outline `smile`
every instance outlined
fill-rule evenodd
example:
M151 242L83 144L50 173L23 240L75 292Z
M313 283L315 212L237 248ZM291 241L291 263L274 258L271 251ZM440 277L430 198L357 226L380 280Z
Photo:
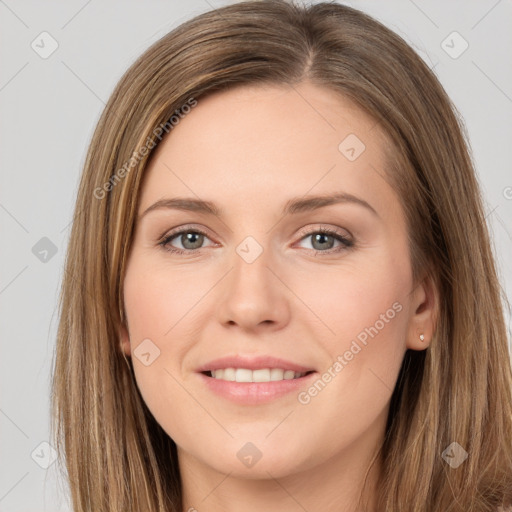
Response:
M254 370L243 368L226 368L224 369L219 369L206 372L206 374L215 379L234 382L255 383L270 382L297 379L305 376L306 374L312 372L298 372L291 370L286 370L278 368L263 368Z

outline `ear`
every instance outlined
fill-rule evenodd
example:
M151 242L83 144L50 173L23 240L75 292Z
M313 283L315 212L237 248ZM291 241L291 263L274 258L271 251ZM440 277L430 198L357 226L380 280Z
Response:
M120 347L122 351L127 356L131 356L131 349L129 333L127 328L123 323L120 328L119 333Z
M411 307L411 314L407 334L406 347L412 350L424 350L429 346L435 332L439 308L439 298L438 289L432 277L429 274L420 281L412 292ZM423 334L423 340L419 337Z

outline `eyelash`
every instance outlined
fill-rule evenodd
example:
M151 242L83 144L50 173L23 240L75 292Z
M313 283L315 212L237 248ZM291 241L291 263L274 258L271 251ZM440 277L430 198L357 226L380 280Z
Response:
M354 246L354 242L350 239L342 235L335 230L325 227L320 227L302 234L300 241L312 235L317 234L329 235L332 236L342 244L342 246L323 251L312 249L315 253L320 255L337 253L350 248ZM160 246L165 250L174 254L195 254L203 248L193 249L181 249L173 247L169 245L172 240L185 233L190 233L199 234L208 237L207 233L200 229L186 227L178 231L172 232L163 238L158 244Z

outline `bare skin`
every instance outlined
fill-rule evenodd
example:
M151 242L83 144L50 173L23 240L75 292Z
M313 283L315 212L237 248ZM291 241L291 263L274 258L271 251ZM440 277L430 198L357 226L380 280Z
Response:
M375 511L375 485L381 469L378 459L369 473L364 500L367 506L357 505L368 468L383 439L389 403L406 349L425 350L432 336L436 294L429 280L413 284L404 213L395 192L383 177L385 165L382 148L386 140L376 123L347 99L307 82L291 87L242 87L203 98L160 144L148 168L140 198L139 216L160 199L183 197L212 201L222 210L222 216L163 207L150 210L138 220L124 284L124 297L129 329L120 331L122 349L132 357L138 386L154 417L178 446L185 510L209 511ZM197 369L211 360L232 355L277 357L315 370L296 391L256 404L236 402L211 390ZM283 215L282 210L287 201L338 192L349 194L369 204L347 201ZM144 339L161 352L150 365L143 364L134 351ZM173 253L158 243L167 237L167 247L189 251L185 254ZM317 234L320 227L335 230L334 236ZM352 133L366 146L363 152L354 137L342 143ZM187 231L169 239L179 227ZM249 263L246 255L258 256Z

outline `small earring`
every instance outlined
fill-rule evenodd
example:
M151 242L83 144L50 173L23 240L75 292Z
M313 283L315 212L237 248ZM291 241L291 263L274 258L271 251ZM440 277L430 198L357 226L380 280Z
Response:
M421 334L419 335L420 341L421 341L423 342L425 338L424 335L425 334Z

